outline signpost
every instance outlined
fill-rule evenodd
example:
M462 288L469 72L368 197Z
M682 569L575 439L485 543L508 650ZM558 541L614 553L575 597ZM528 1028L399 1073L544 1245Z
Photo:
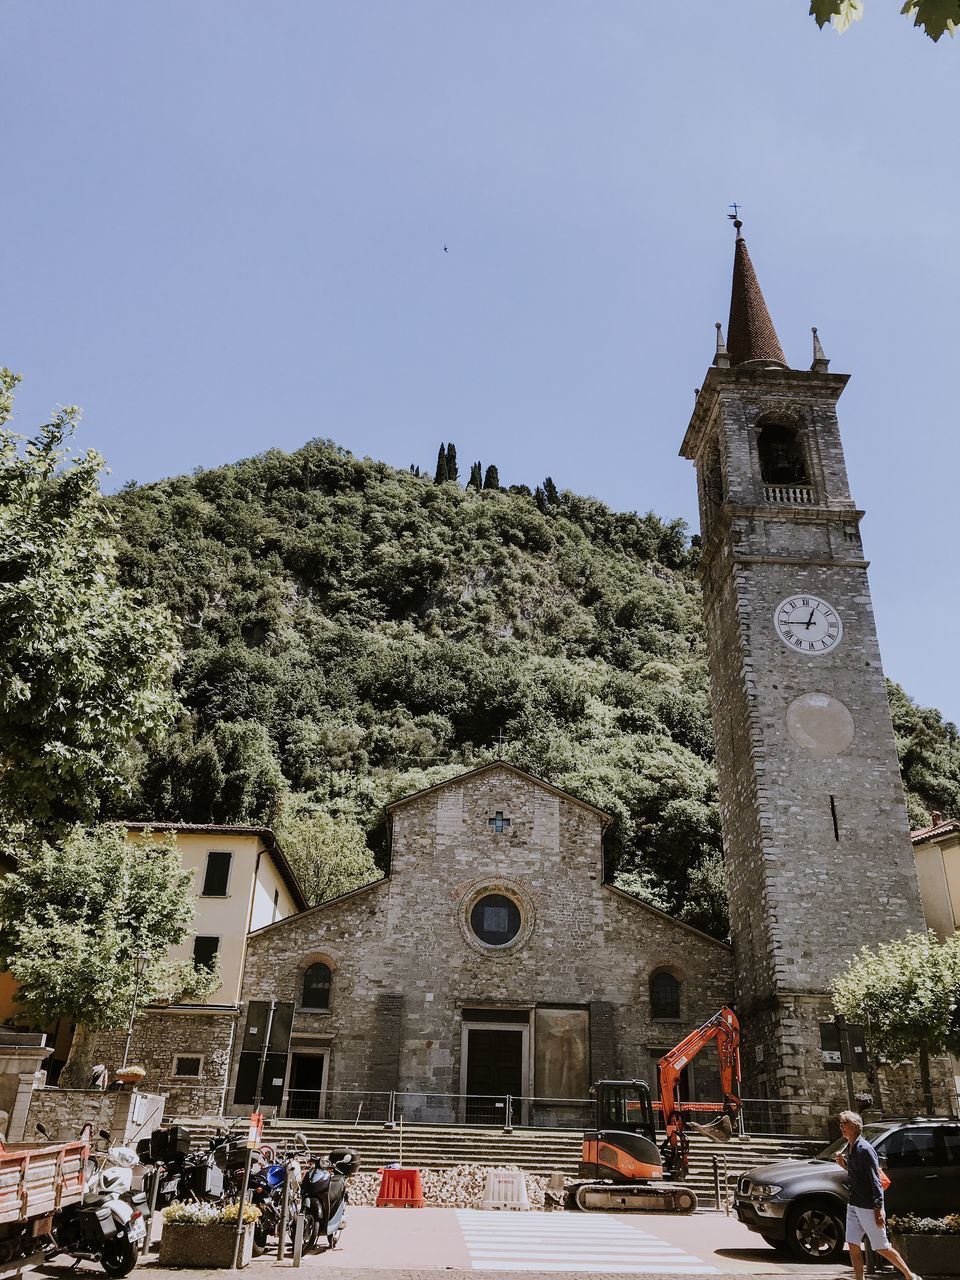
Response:
M266 1030L262 1045L256 1087L254 1110L250 1118L247 1142L247 1152L241 1189L238 1205L238 1217L232 1264L232 1269L236 1270L239 1260L244 1227L244 1212L248 1190L254 1151L259 1148L262 1135L263 1116L259 1109L261 1102L265 1067L276 1004L276 1000L271 1000L269 1008Z

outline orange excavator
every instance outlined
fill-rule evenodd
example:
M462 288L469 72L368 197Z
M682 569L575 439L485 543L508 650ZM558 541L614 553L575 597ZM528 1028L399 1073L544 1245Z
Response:
M698 1207L695 1192L681 1184L688 1174L687 1116L714 1112L716 1118L706 1125L689 1120L690 1126L715 1141L728 1141L741 1108L740 1092L739 1023L733 1011L725 1007L661 1058L658 1064L660 1103L653 1104L649 1086L643 1081L599 1081L596 1086L596 1130L585 1132L579 1176L583 1180L571 1188L571 1199L578 1209L690 1213ZM713 1040L718 1048L722 1102L681 1102L680 1077L685 1066ZM658 1148L654 1111L659 1108L667 1138Z

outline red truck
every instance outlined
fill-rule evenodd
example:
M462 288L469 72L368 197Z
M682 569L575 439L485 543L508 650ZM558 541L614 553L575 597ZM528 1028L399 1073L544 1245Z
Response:
M43 1245L49 1241L54 1215L60 1209L83 1200L86 1162L89 1154L88 1145L83 1140L37 1147L16 1144L11 1147L0 1142L0 1280L10 1280L44 1261Z

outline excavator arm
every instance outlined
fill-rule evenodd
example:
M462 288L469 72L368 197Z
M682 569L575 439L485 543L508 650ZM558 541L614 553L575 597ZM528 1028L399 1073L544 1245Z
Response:
M687 1037L659 1060L660 1096L664 1127L667 1136L663 1151L669 1176L679 1180L685 1179L688 1169L688 1143L679 1095L680 1074L685 1066L712 1041L717 1043L723 1103L715 1108L734 1120L741 1110L740 1086L739 1023L733 1011L725 1007ZM701 1104L695 1104L698 1110L706 1108Z

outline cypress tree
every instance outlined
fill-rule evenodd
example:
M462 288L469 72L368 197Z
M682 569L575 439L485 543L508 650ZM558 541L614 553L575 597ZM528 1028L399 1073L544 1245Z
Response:
M436 484L444 483L448 480L447 463L447 457L445 447L442 443L439 450L434 482Z
M500 490L499 474L496 465L491 464L487 469L484 477L483 486L484 490Z
M560 501L558 492L555 484L550 476L547 476L543 483L543 489L546 500L550 505L557 505Z
M447 480L452 483L457 483L459 476L456 451L456 446L452 443L448 443L446 450L446 460Z
M478 461L471 464L470 476L466 487L479 491L482 489L482 474L481 463Z

